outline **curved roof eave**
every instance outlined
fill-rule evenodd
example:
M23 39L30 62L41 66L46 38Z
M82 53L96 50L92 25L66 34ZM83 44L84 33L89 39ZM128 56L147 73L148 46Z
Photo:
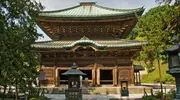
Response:
M135 17L137 13L137 15L142 15L143 11L144 13L144 8L142 8L142 9L136 12L131 12L124 14L119 13L121 14L112 14L97 16L67 16L69 15L65 16L59 16L61 17L57 16L38 16L38 18L47 19L95 19L110 18L115 18L130 17Z
M60 10L50 11L44 11L40 12L38 17L41 18L64 18L62 19L66 18L70 18L74 19L75 18L86 19L103 18L116 17L131 16L135 16L135 12L136 13L141 16L144 11L144 7L137 8L133 9L118 9L112 8L101 6L96 4L96 2L80 2L80 4L79 5L64 9Z

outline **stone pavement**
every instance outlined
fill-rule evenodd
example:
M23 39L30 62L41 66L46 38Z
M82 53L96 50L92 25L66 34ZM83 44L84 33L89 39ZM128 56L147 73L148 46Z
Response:
M144 94L129 94L129 97L120 97L120 95L116 94L102 95L90 95L84 94L83 96L83 100L141 100L141 99L143 95ZM65 95L63 94L46 94L44 95L52 100L65 100Z

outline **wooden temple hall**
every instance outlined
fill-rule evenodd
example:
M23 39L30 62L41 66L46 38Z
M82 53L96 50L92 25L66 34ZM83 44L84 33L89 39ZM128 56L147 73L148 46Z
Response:
M138 53L141 49L141 46L147 42L132 40L125 39L137 23L136 15L141 15L144 10L143 8L131 9L117 9L109 8L97 5L95 2L82 2L78 5L70 8L60 10L52 11L45 11L41 12L37 18L37 23L42 30L52 39L52 41L38 42L32 45L36 51L41 54L41 71L44 72L45 77L44 80L41 80L43 84L50 85L58 86L67 83L67 77L60 75L70 69L74 62L76 63L79 69L88 75L83 76L83 80L88 78L89 83L94 86L98 86L104 84L111 84L114 86L120 85L120 80L124 79L128 80L129 84L133 84L138 81L135 79L134 70L135 69L132 63L132 58L138 55ZM138 70L135 71L138 72Z

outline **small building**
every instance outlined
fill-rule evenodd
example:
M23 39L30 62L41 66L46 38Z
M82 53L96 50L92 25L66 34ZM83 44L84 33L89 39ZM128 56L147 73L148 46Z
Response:
M120 85L120 80L124 79L128 80L128 84L134 84L134 70L132 62L133 57L137 56L143 44L146 44L146 42L133 40L127 40L126 38L136 24L137 20L136 15L141 16L145 8L129 9L117 9L109 8L98 5L94 2L82 2L78 5L70 8L60 10L52 11L45 11L41 12L37 18L37 23L42 30L52 39L52 41L38 42L32 45L36 51L42 55L41 62L41 69L45 74L45 79L41 83L48 85L53 85L57 86L61 84L67 84L67 77L60 75L70 69L72 64L75 62L79 67L81 71L88 75L82 79L88 78L88 83L94 86L98 86L104 84L111 84L115 86Z

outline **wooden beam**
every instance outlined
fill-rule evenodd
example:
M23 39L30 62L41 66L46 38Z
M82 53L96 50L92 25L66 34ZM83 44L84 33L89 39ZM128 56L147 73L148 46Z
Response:
M94 68L92 67L79 67L76 69L83 70L92 70Z
M98 67L99 69L106 70L113 70L115 68L113 67Z
M112 23L113 22L117 23L118 21L122 22L121 21L127 22L129 20L135 19L135 17L133 16L129 16L131 17L119 18L113 18L103 19L93 20L95 19L88 20L74 19L73 22L77 22L75 23L79 24L83 22L86 23L84 22L92 24L95 23L96 25L98 21L102 26L102 22L106 22L104 23L111 22ZM72 19L69 20L59 19L52 20L50 19L36 18L38 24L45 23L53 23L66 24L66 22L69 26L69 23L72 24ZM45 27L43 25L40 26Z
M68 70L72 68L70 67L57 67L57 69L62 70Z

